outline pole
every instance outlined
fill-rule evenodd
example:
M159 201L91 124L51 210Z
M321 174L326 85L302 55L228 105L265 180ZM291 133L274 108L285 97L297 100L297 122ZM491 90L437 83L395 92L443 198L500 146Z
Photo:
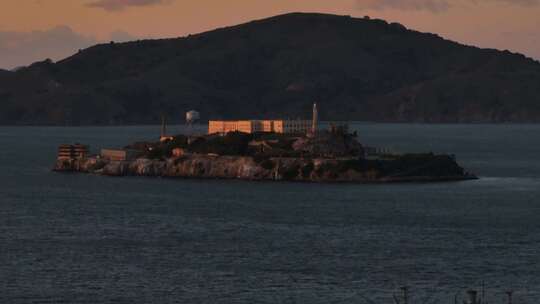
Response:
M318 124L318 112L317 103L314 103L313 105L312 122L312 129L311 131L313 136L315 136L317 132Z
M403 294L403 298L404 304L408 304L408 288L405 286L401 288Z
M512 299L513 291L507 291L506 293L508 297L508 304L512 304Z
M162 119L161 130L161 135L160 137L162 138L166 136L166 119L164 114L162 114L161 121Z

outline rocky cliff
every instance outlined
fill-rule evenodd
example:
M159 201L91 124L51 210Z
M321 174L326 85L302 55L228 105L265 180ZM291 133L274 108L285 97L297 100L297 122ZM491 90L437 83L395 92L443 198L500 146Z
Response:
M277 158L257 159L252 157L234 156L223 156L192 155L183 157L174 157L163 160L137 159L132 161L111 161L93 157L82 159L58 160L53 170L61 172L76 172L98 174L109 176L140 176L182 178L207 178L257 180L271 180L317 182L355 182L359 183L378 182L435 181L472 179L476 177L465 172L451 157L442 155L414 155L404 156L398 159L383 161L372 161L360 159L314 159L292 158Z

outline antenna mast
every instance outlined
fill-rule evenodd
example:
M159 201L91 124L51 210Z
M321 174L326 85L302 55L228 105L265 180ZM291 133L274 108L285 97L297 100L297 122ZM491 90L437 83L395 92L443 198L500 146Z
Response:
M317 103L314 103L313 105L312 122L312 128L311 133L315 136L318 130L318 112Z
M161 119L161 133L160 138L162 138L166 137L167 130L166 129L166 118L164 114L162 114Z

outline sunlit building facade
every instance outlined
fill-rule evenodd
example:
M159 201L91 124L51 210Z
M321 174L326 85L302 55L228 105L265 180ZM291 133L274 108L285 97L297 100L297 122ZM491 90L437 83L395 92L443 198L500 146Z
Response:
M255 132L270 132L290 134L301 133L309 133L312 129L312 120L241 120L239 121L209 121L208 133L211 134L219 133L224 134L230 132L257 133Z
M316 134L318 126L318 113L316 102L313 106L312 120L249 120L227 121L209 121L208 132L210 134L225 134L231 132L256 133L257 132L269 132L289 134Z

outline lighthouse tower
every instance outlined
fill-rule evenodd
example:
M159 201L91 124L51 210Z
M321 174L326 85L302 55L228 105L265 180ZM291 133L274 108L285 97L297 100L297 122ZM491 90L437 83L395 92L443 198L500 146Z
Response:
M317 103L314 103L313 106L312 123L312 125L311 132L314 137L317 133L318 129L318 112Z

